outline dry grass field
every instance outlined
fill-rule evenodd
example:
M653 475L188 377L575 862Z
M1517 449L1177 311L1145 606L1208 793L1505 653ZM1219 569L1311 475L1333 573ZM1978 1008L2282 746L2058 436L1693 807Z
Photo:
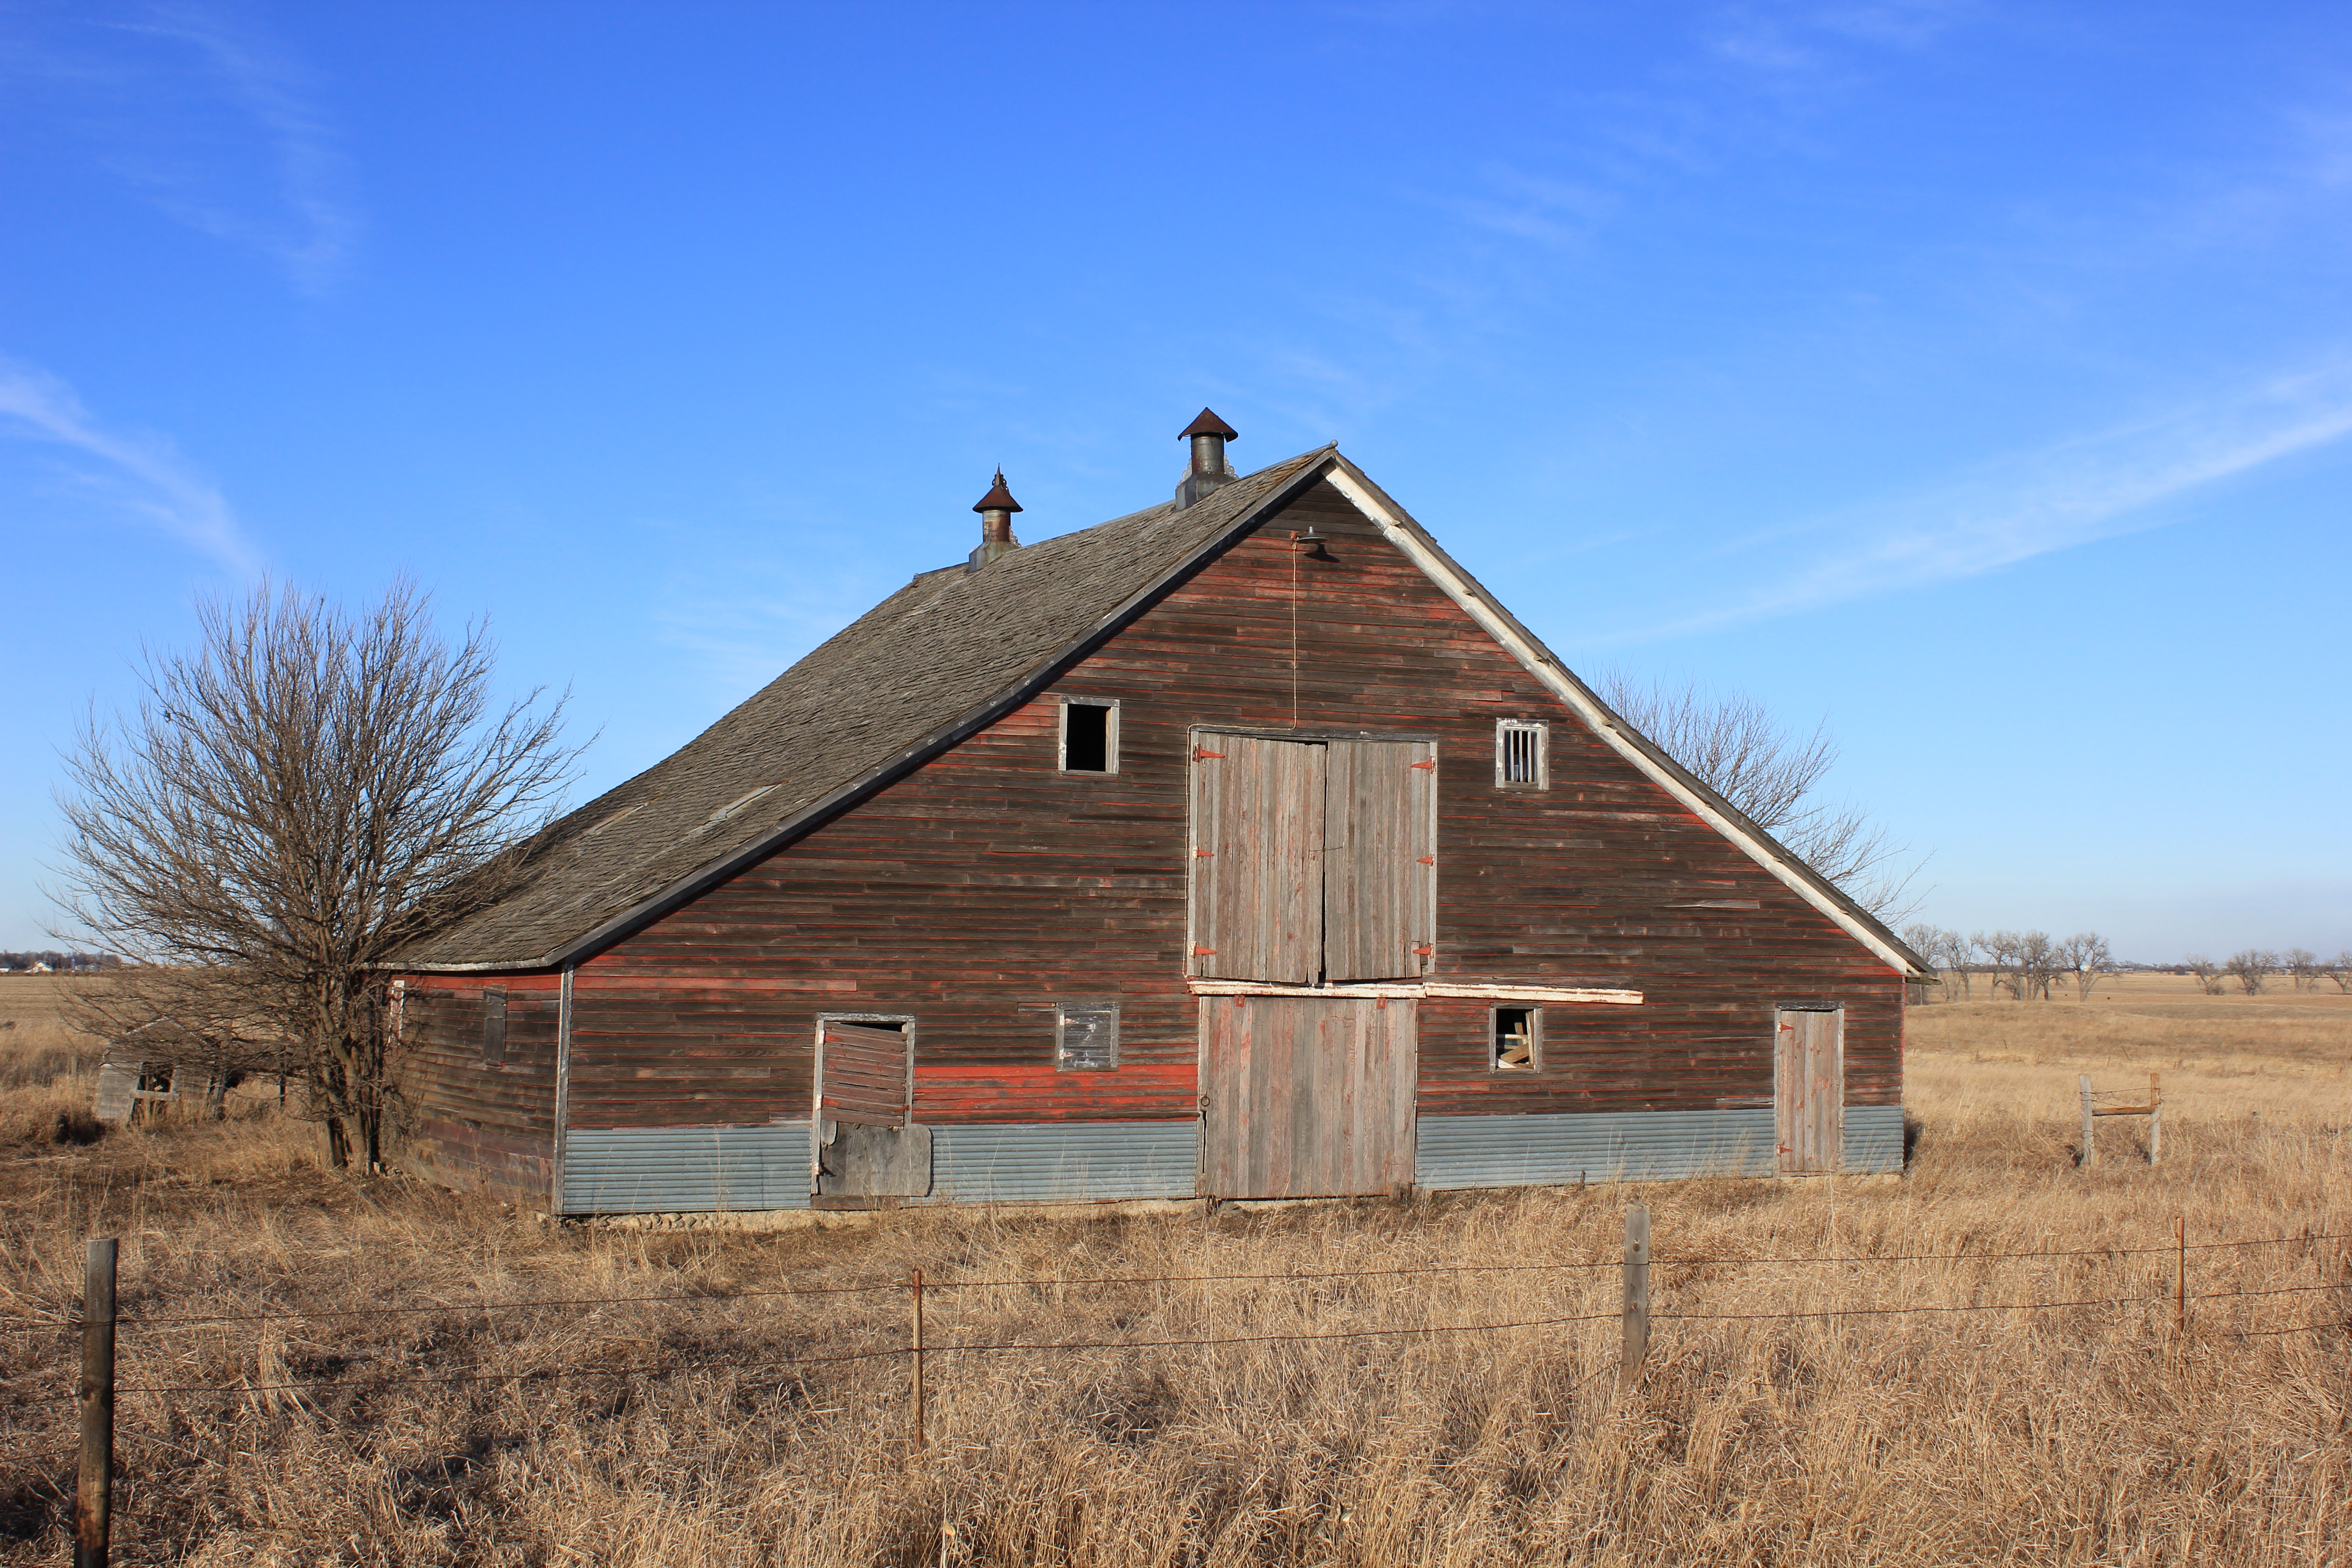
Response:
M1940 1004L1911 1014L1914 1161L1903 1179L1689 1182L1225 1213L1107 1216L913 1210L824 1228L562 1226L408 1184L320 1173L301 1129L257 1099L225 1125L166 1125L61 1144L58 1116L86 1103L88 1052L53 1022L56 983L1 977L0 1173L8 1334L0 1359L0 1563L58 1562L72 1454L70 1315L84 1236L122 1237L122 1378L121 1405L118 1562L194 1563L1393 1564L2319 1564L2352 1562L2352 999L2331 994L2202 998L2184 980L2126 980L2088 1002ZM919 1266L930 1281L1066 1281L929 1292L929 1342L1135 1346L932 1354L929 1447L909 1445L903 1359L827 1360L904 1344L906 1292L818 1294L899 1279ZM1615 1389L1617 1254L1627 1202L1651 1205L1659 1258L1658 1269L1652 1358L1638 1387ZM2138 1163L2139 1121L2105 1121L2099 1168L2076 1169L2075 1074L2126 1090L2164 1073L2167 1163ZM2190 1332L2174 1332L2169 1252L2174 1215L2187 1217ZM1167 1344L1374 1331L1379 1337ZM1295 1277L1469 1265L1488 1271ZM2202 1245L2308 1234L2284 1247Z

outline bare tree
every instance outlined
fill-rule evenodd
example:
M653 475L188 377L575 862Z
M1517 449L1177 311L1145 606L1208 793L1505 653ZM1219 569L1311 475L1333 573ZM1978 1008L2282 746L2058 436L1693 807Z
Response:
M2329 965L2329 976L2338 986L2340 992L2352 993L2352 948L2340 952Z
M2292 989L2298 991L2315 988L2324 969L2316 954L2307 950L2296 948L2287 951L2279 960L2290 976Z
M2023 984L2021 996L2048 1000L2051 984L2060 966L2058 946L2045 931L2032 931L2020 934L2017 957L2019 974Z
M2012 1000L2021 999L2022 993L2015 975L2021 939L2017 932L2002 930L1990 932L1973 932L1968 941L1984 954L1991 973L1990 990L1996 999L2003 984L2009 984Z
M563 700L538 710L539 690L499 710L488 698L495 649L480 622L453 645L434 632L426 596L404 580L361 615L265 582L242 602L203 602L194 652L147 657L137 715L88 720L65 763L71 790L59 795L68 830L58 900L71 929L173 977L153 1005L199 1034L264 1029L292 1043L333 1164L372 1167L381 1160L387 1107L379 967L404 943L503 894L521 869L528 838L549 822L578 752L559 743Z
M1947 929L1941 932L1935 957L1943 966L1947 973L1958 981L1961 1000L1970 999L1973 965L1977 949L1977 942L1956 930Z
M2082 932L2070 937L2059 945L2060 967L2074 975L2078 992L2078 1001L2087 1001L2100 978L2114 972L2115 965L2108 941L2095 932Z
M1822 727L1802 738L1780 728L1759 701L1746 695L1710 696L1693 684L1675 693L1661 686L1641 686L1613 671L1602 679L1603 698L1621 716L1724 798L1881 921L1891 925L1916 912L1920 898L1910 891L1922 866L1856 806L1817 802L1814 793L1837 759L1837 749Z
M2277 955L2270 951L2248 949L2232 954L2224 966L2227 973L2238 980L2244 994L2251 996L2261 994L2267 977L2277 965Z
M2223 983L2226 970L2205 954L2193 954L2183 960L2183 967L2196 981L2203 992L2210 996L2223 994Z

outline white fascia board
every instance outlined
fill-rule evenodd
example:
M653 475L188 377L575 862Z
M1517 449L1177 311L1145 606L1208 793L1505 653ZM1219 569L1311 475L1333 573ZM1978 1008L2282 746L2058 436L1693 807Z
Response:
M1504 617L1486 594L1443 558L1425 548L1418 535L1341 464L1328 465L1323 476L1478 625L1618 753L1788 887L1906 977L1915 973L1908 960L1817 889L1769 847L1752 836L1629 742L1576 683Z
M1189 982L1192 994L1306 998L1474 999L1536 1003L1582 1003L1637 1005L1643 1004L1643 992L1619 988L1566 988L1460 983L1348 983L1307 986L1239 980L1195 979Z

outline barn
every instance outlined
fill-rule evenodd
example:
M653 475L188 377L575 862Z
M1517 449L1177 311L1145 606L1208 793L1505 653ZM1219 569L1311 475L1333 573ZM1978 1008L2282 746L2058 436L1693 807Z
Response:
M1224 424L1207 410L1184 433L1190 465L1172 500L1025 547L1013 534L1016 503L999 473L969 560L922 573L671 756L561 820L537 842L521 888L405 952L390 984L396 1158L415 1174L562 1215L865 1207L894 1204L1290 1198L1699 1174L1892 1171L1903 1161L1903 988L1931 973L1894 934L1622 721L1335 446L1238 474Z

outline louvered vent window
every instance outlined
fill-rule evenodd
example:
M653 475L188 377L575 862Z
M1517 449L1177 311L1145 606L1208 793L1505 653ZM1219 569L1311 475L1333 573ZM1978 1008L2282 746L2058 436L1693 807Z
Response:
M1055 1065L1058 1070L1108 1070L1117 1067L1119 1005L1116 1003L1058 1004Z
M1496 779L1497 787L1521 789L1548 789L1548 724L1506 719L1497 722Z

